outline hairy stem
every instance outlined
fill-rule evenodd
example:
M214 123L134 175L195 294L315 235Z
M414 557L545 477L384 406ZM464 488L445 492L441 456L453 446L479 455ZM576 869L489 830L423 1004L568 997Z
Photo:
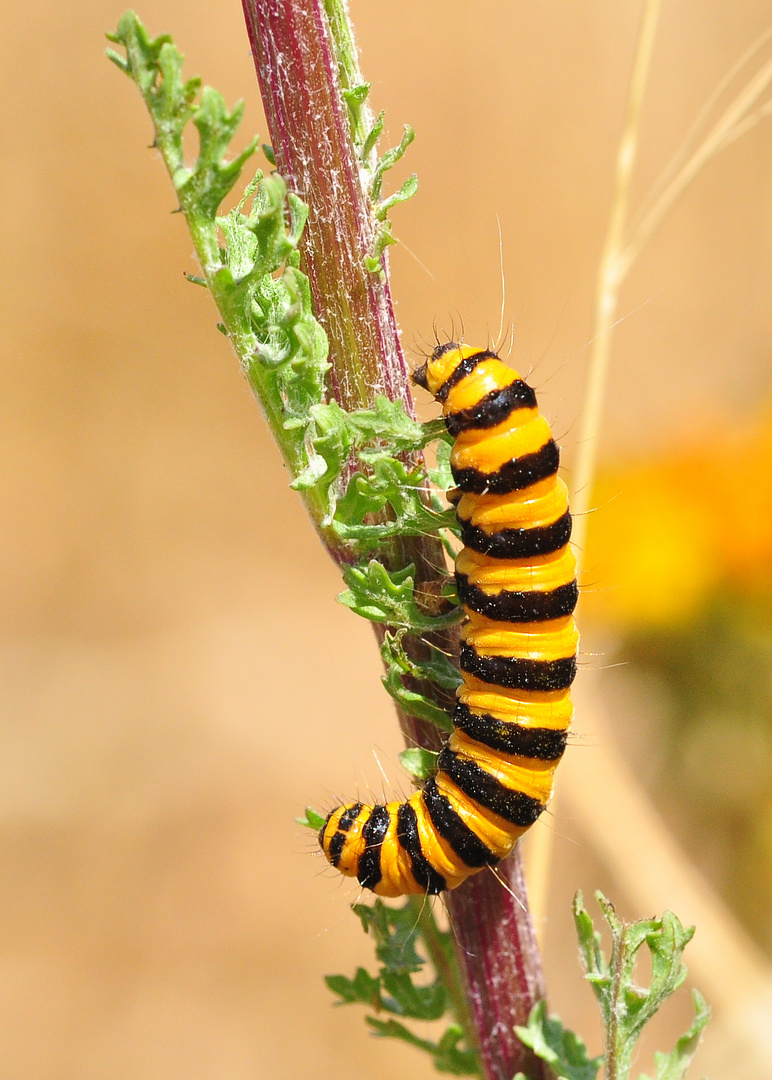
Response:
M335 49L324 5L319 1L304 3L287 0L242 0L278 170L309 207L309 217L303 237L301 267L310 279L315 312L330 339L331 394L346 411L370 406L378 393L402 402L412 415L405 362L399 342L387 276L368 273L363 258L374 248L375 222L363 185L349 128L348 111L341 93Z
M519 846L513 855L497 867L496 876L488 871L474 876L446 898L454 933L454 941L475 1029L487 1032L479 1047L483 1076L492 1080L509 1080L519 1070L533 1080L553 1080L549 1067L524 1047L513 1029L512 1017L530 1014L533 1005L546 997L540 954L528 906Z
M406 367L398 339L384 257L381 274L368 272L363 261L373 250L377 221L363 181L362 161L358 160L347 104L342 92L360 80L352 36L341 0L242 0L278 169L291 188L309 204L310 212L302 243L302 268L310 279L316 314L330 338L331 393L347 410L371 406L378 392L400 401L412 412ZM543 995L540 966L524 898L518 852L504 866L517 896L508 893L490 872L475 876L449 896L448 905L455 932L458 964L462 971L471 1024L487 1080L508 1080L528 1062L531 1076L541 1077L512 1030L516 1024L525 1024L532 1005ZM445 567L441 546L434 538L405 539L390 555L396 566L414 563L422 582L439 582ZM408 743L437 749L440 738L436 729L401 713L400 723ZM450 634L434 642L449 653L456 647Z

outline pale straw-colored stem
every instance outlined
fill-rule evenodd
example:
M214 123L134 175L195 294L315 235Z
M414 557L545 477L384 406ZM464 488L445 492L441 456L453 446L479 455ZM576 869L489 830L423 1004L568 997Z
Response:
M689 130L681 142L679 148L646 195L635 213L631 217L629 231L634 231L642 218L656 201L690 155L692 148L699 140L703 131L707 128L709 117L729 88L772 37L772 25L760 35L730 67L722 78L716 85L698 112Z
M592 485L597 462L598 436L606 386L612 338L622 277L619 264L628 212L630 189L638 145L641 110L661 4L661 0L647 0L642 19L622 135L617 156L615 181L607 233L597 279L591 353L578 447L573 470L572 501L574 520L573 538L580 562L584 549Z
M598 437L608 372L612 335L617 309L620 283L619 258L627 219L630 189L638 144L641 111L659 15L661 0L647 0L642 17L622 134L617 155L615 178L609 222L597 279L592 344L577 455L573 471L572 495L573 541L580 567L585 546L588 513L597 458ZM542 826L534 830L526 848L526 854L531 910L537 930L543 923L547 904L554 832L552 828ZM554 815L555 803L553 798L552 811Z
M597 282L594 328L588 382L573 481L574 541L580 563L583 557L596 463L599 431L620 287L636 260L660 223L707 162L772 113L772 102L758 103L772 83L772 61L765 62L734 98L692 153L687 152L709 115L734 80L772 36L771 27L731 67L702 108L679 151L648 194L632 228L627 222L627 205L637 142L641 105L659 8L659 0L650 0L644 13L623 135L619 149L612 210ZM535 831L525 850L532 912L538 928L545 911L554 831L544 828ZM645 796L639 792L639 802L645 802Z
M770 113L770 103L766 103L754 113L750 112L772 83L772 61L767 61L724 111L706 137L662 191L650 208L641 218L629 241L618 255L617 270L619 281L623 280L643 248L663 219L706 163L732 142L748 131Z

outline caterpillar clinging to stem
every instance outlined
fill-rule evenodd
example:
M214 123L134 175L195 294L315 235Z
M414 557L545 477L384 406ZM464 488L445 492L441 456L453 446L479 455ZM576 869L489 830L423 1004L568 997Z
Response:
M578 635L573 615L578 596L575 557L569 544L571 528L567 488L557 474L560 454L530 386L492 352L450 342L437 348L412 378L441 402L448 431L455 437L450 463L457 488L452 494L464 544L455 561L457 590L465 613L459 662L462 676L453 717L454 730L438 759L436 773L406 801L373 806L351 801L332 810L320 832L318 841L331 865L381 896L443 892L506 857L549 802L555 769L563 753L573 712L569 689L575 676Z

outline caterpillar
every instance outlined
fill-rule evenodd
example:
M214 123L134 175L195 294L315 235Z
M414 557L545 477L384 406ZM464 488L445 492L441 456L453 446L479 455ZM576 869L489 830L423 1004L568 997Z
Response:
M458 593L465 614L459 661L462 678L452 719L454 729L438 758L436 773L406 801L370 806L354 800L332 809L319 833L319 845L332 866L379 895L434 894L457 887L469 876L504 859L544 809L551 796L554 772L564 751L573 709L569 690L575 675L578 635L573 615L578 597L567 488L558 475L559 451L531 387L493 352L451 342L438 347L412 377L442 405L446 427L455 440L449 462L457 488L447 496L455 505L463 544L454 565Z

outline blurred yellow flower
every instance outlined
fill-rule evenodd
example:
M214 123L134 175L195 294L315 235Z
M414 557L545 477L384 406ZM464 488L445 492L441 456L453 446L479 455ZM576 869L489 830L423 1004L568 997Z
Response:
M711 431L666 455L603 472L594 491L594 510L589 523L587 556L584 562L584 615L603 621L637 626L667 625L688 619L719 587L772 592L772 413L767 412L760 423L733 429L727 423L711 426Z

